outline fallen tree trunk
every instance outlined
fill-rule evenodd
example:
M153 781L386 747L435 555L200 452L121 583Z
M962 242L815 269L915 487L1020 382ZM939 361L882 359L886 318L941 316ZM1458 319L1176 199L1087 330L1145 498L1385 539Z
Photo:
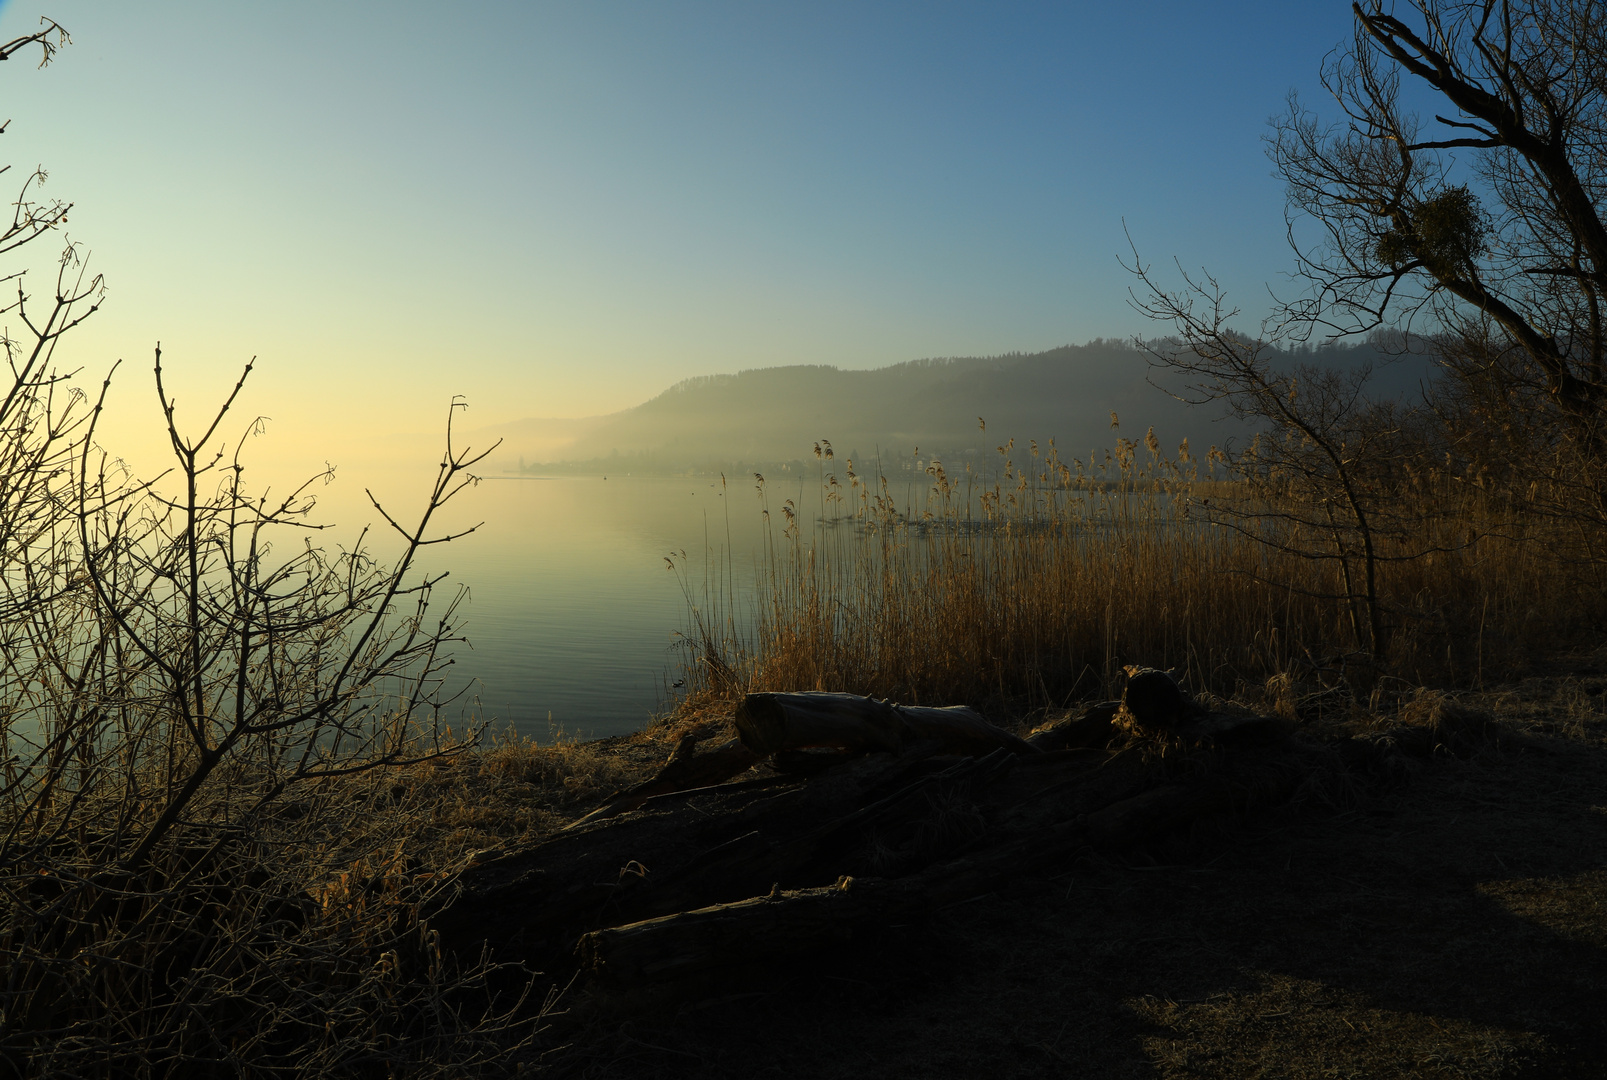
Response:
M910 739L929 739L947 753L985 754L1001 747L1023 755L1039 752L1037 747L985 720L973 710L962 706L940 708L908 706L845 693L800 692L748 694L735 713L734 722L743 744L763 758L782 751L832 747L856 750L898 752Z
M508 851L464 871L457 879L458 895L430 919L450 949L463 954L477 953L483 945L547 971L566 957L580 933L596 927L602 919L621 922L766 892L776 879L760 857L880 799L910 782L912 773L926 769L931 747L916 746L907 755L867 754L808 779L776 776L652 796L631 814L594 816L529 847Z
M1037 872L1078 851L1092 848L1112 852L1136 849L1211 815L1285 802L1321 762L1318 758L1273 750L1192 782L1167 784L1106 804L1096 811L1012 836L1007 832L974 852L893 880L842 875L834 886L793 890L773 889L769 895L661 916L585 934L577 947L583 973L607 992L801 955L849 940L860 926L917 918L929 911L982 895L1024 873ZM1230 718L1215 725L1221 730L1248 732L1256 718ZM908 796L903 791L883 804ZM868 815L883 807L866 807Z
M587 933L576 947L583 971L611 987L640 989L650 985L682 980L713 969L734 967L796 954L850 939L859 921L882 910L872 888L855 888L853 878L842 878L837 885L783 893L779 889L767 895Z
M644 852L649 873L630 881L630 894L617 896L612 904L622 916L677 912L755 895L776 887L797 888L840 876L908 872L948 857L978 838L961 829L941 833L922 828L931 822L934 806L963 802L1007 776L1015 759L1008 751L1001 750L981 759L925 759L935 764L952 761L947 767L912 778L886 795L865 802L816 800L814 818L792 817L790 823L774 811L753 822L759 826L714 846L675 867ZM893 780L926 762L905 760L901 770L897 758L883 766L884 779Z
M985 894L1021 874L1040 870L1084 847L1119 850L1135 848L1203 816L1288 796L1298 781L1299 771L1282 767L1268 785L1211 777L1197 783L1164 786L1114 803L1097 812L892 880L841 877L834 886L788 891L777 889L765 896L673 914L587 933L577 946L584 974L608 990L687 978L711 971L797 956L849 940L861 925L914 918L932 910Z
M685 740L657 777L618 796L576 827L463 874L461 899L432 918L449 947L460 953L486 947L557 976L574 965L605 995L811 952L883 922L915 920L925 912L990 892L1013 876L1052 872L1085 850L1121 854L1187 830L1201 819L1284 802L1301 790L1353 791L1355 772L1399 757L1396 738L1375 737L1332 746L1295 741L1280 721L1246 714L1200 714L1157 735L1134 732L1106 704L1038 733L1030 747L966 710L912 710L847 694L750 695L739 714L741 738L700 756ZM797 774L760 770L748 779L725 782L765 750L816 756ZM981 745L985 753L942 753ZM710 777L725 777L701 786L681 786ZM896 740L898 754L875 750Z
M967 707L907 707L853 694L804 692L749 694L739 706L734 720L740 736L710 752L695 753L696 737L684 737L660 772L650 779L614 795L568 829L638 809L657 796L717 785L749 770L762 759L782 754L791 771L809 773L837 763L829 758L814 766L791 755L798 751L827 748L858 752L884 751L898 753L914 740L929 740L940 752L982 755L1002 747L1021 754L1039 753L1039 748L992 724Z

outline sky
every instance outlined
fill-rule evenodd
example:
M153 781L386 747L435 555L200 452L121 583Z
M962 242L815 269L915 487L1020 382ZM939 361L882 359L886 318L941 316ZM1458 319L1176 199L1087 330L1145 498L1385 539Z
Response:
M688 376L799 362L870 368L926 356L987 355L1154 331L1127 306L1128 233L1148 262L1210 268L1254 325L1289 267L1281 191L1261 139L1293 89L1320 107L1319 63L1350 30L1349 0L1311 2L809 3L241 3L11 0L0 7L0 34L18 37L48 13L74 40L46 70L20 54L0 69L8 179L40 163L50 172L47 193L74 203L68 230L107 282L105 306L63 345L62 361L95 377L121 358L107 435L135 444L154 433L150 359L158 340L185 418L199 419L254 355L258 361L241 412L267 415L281 444L312 457L390 435L438 431L455 394L467 400L469 428L534 416L577 417L629 408Z

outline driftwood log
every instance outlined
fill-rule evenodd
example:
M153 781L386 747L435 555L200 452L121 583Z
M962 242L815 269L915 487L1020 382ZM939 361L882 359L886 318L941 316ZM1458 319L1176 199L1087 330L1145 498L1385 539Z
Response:
M930 740L943 752L977 754L1003 748L1019 753L1035 753L1038 748L987 721L973 710L965 707L914 707L844 693L799 692L748 694L735 713L734 722L743 744L762 758L783 751L828 747L849 750L878 750L896 753L913 740Z
M560 978L574 972L605 997L809 954L876 925L919 918L924 913L992 891L1015 875L1054 873L1085 851L1124 853L1187 831L1203 820L1279 804L1307 789L1353 790L1355 778L1425 741L1397 732L1327 746L1294 740L1280 719L1195 711L1157 738L1123 725L1121 703L1104 703L1023 739L994 726L969 709L914 708L842 694L755 694L744 701L734 716L739 738L701 754L685 739L653 779L619 794L561 834L464 871L455 903L429 916L448 947L464 955L486 948ZM783 768L791 755L812 758L809 768Z
M637 809L654 796L719 784L749 770L762 759L780 757L779 771L809 773L841 762L858 753L874 750L898 752L911 742L928 741L945 753L985 753L1002 747L1018 753L1037 753L1039 748L989 722L967 707L914 707L843 693L802 692L749 694L733 717L740 736L705 754L695 754L695 737L683 738L658 775L613 796L569 828ZM824 748L839 750L841 754L795 756L797 752Z

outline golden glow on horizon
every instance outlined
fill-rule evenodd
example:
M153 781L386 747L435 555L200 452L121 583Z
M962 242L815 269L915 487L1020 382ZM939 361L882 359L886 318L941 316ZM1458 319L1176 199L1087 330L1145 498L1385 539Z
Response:
M1162 79L1108 97L1125 66L1103 42L1146 31L1156 72L1184 71L1210 34L1242 44L1247 27L1173 3L1164 35L1137 13L963 8L915 25L890 10L691 8L622 17L608 5L507 5L477 11L475 48L461 50L462 10L401 0L381 20L365 9L309 3L219 6L171 0L138 5L86 1L67 19L76 43L44 72L19 63L0 72L9 117L0 161L47 165L50 194L73 201L71 229L109 285L106 307L65 345L62 360L93 381L123 358L105 437L116 446L153 441L149 351L161 339L182 404L214 402L252 355L259 363L241 409L274 417L273 436L304 456L341 457L387 435L433 432L454 395L468 399L472 428L532 417L583 417L632 407L687 376L805 362L869 368L921 357L1028 351L1135 329L1116 262L1125 216L1141 243L1215 266L1247 301L1284 261L1278 193L1258 149L1264 117L1306 65L1258 69L1189 90L1219 121L1209 132L1173 116L1174 87ZM1176 177L1120 142L1131 131L1199 167ZM1343 32L1344 12L1333 27L1307 16L1277 23L1282 47L1297 30L1325 48ZM20 32L34 14L9 4L0 31ZM1219 266L1223 235L1235 237L1238 269Z

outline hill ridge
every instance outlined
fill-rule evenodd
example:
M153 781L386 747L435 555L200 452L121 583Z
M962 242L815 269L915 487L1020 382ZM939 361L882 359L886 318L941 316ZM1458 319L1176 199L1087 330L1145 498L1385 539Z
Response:
M822 363L758 367L684 378L635 406L609 414L570 420L523 419L474 432L506 440L492 465L522 471L717 471L723 465L803 461L823 437L842 449L879 447L884 458L921 453L975 454L1009 438L1055 441L1063 451L1108 447L1115 437L1109 421L1113 412L1120 417L1122 433L1134 438L1153 428L1164 445L1175 446L1185 435L1202 448L1246 433L1217 413L1189 407L1162 387L1147 353L1133 342L1097 338L1081 345L1068 344L1037 352L1014 351L990 356L927 357L877 368L849 369ZM1292 362L1328 361L1344 366L1388 357L1387 343L1376 342L1283 354ZM1420 357L1409 374L1389 368L1379 388L1399 395L1413 391L1423 365Z

